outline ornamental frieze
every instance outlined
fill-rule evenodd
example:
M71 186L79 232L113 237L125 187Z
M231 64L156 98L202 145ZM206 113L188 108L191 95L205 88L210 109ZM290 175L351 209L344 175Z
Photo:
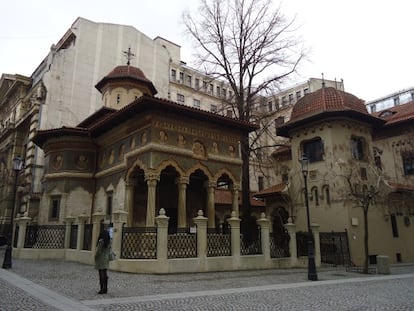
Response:
M227 135L223 132L210 130L202 129L195 128L167 121L162 120L158 120L154 122L154 126L163 130L168 130L183 134L184 135L190 135L208 139L218 141L220 141L232 144L237 144L238 140L235 136Z

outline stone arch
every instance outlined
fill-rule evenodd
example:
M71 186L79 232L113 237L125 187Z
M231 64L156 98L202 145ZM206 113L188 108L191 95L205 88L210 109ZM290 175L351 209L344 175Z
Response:
M197 168L189 174L189 181L187 189L187 196L186 200L187 212L187 223L192 223L193 219L197 214L198 210L202 210L204 213L204 215L207 215L207 191L211 181L211 175L207 175L205 171L201 167Z
M131 169L128 172L127 176L126 189L126 209L129 215L128 224L130 226L145 226L147 214L148 187L146 178L147 174L146 170L141 166L137 165L133 165ZM137 164L137 160L136 162L133 164Z
M177 232L178 222L178 211L179 189L177 183L177 179L181 176L174 165L168 165L160 171L159 176L159 180L156 187L156 213L157 215L160 209L165 209L166 214L169 218L168 228L170 233L174 233Z
M148 170L148 168L140 159L136 159L134 162L126 172L126 178L124 178L128 181L129 180L131 175L134 171L137 168L142 169L146 174Z
M214 179L217 183L221 177L225 175L227 175L232 184L234 184L238 182L238 181L234 176L229 170L225 168L221 168L213 177L213 181Z
M189 176L198 170L202 171L207 177L210 181L214 180L212 175L210 171L207 166L204 165L200 163L198 163L189 169L187 171L185 175L188 176Z
M174 167L180 176L185 176L185 172L181 167L176 161L172 159L168 159L161 162L156 169L157 172L161 173L162 171L163 170L169 166Z

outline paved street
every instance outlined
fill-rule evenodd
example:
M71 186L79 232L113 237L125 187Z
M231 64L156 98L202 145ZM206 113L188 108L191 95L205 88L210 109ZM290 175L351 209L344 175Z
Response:
M291 269L169 275L129 274L109 271L109 293L105 295L97 295L98 287L97 273L92 266L69 262L46 260L14 260L12 269L0 269L0 310L354 310L414 310L414 265L400 265L392 266L390 275L365 275L347 272L342 268L323 268L318 270L319 281L314 282L307 281L307 269ZM0 250L0 258L3 259L3 250Z

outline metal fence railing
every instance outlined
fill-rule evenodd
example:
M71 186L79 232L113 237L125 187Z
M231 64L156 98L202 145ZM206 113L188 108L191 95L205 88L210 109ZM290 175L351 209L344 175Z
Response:
M76 249L77 247L77 243L78 229L78 225L71 225L70 227L70 231L69 248L72 249Z
M197 257L197 235L194 233L190 233L190 228L180 228L180 230L173 234L168 234L167 243L167 256L170 260L170 258L190 258Z
M212 231L208 230L207 235L207 257L227 256L231 256L231 235L229 234L222 234L214 232L217 230Z
M290 257L289 248L289 235L284 234L281 236L275 236L273 232L269 233L270 253L270 257L273 258L279 258Z
M31 226L27 226L24 247L27 248L52 249L64 249L65 225L33 225Z
M121 258L126 259L156 259L157 253L157 228L153 227L124 227L122 233L121 254Z

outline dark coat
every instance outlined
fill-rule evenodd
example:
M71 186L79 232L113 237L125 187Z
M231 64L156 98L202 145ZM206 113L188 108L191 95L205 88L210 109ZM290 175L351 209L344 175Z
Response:
M95 269L101 270L104 269L108 269L109 264L110 244L106 247L104 247L104 242L101 238L98 242L94 259L95 259Z

